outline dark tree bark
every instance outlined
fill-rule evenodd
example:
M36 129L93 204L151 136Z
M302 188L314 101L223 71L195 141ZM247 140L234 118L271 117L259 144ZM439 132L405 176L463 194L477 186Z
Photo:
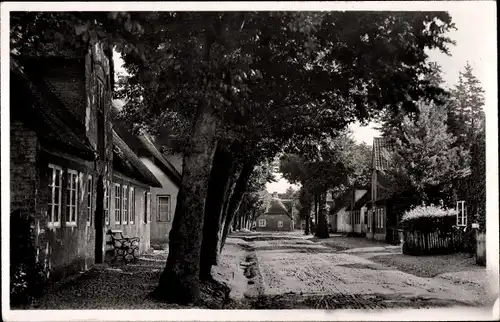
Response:
M316 234L318 229L319 213L318 214L319 209L318 208L319 204L318 200L318 196L316 193L314 196L314 217L315 221L314 222L315 234Z
M318 196L318 206L319 210L318 217L318 222L315 236L319 238L328 238L329 236L328 223L328 217L327 219L328 214L326 208L326 193L322 193L322 194Z
M204 240L207 240L206 246L202 251L201 258L203 261L203 279L211 279L211 267L218 265L220 252L219 251L224 227L225 219L229 205L231 196L237 179L240 174L242 165L238 161L233 159L231 172L225 186L222 201L216 206L221 208L216 222L211 225L210 233L204 234ZM229 231L229 226L227 228ZM232 153L232 157L234 157Z
M305 184L301 190L300 201L301 207L300 214L301 212L300 218L304 219L305 221L305 228L304 226L305 232L304 230L305 235L309 235L311 233L310 220L311 204L311 200L310 195Z
M200 294L200 256L207 190L210 173L217 143L216 132L219 122L215 112L207 102L206 105L201 107L194 124L189 149L185 154L183 160L183 174L172 229L169 235L169 253L165 269L161 275L158 286L152 296L165 301L184 304L197 302Z
M311 233L310 226L310 217L304 217L305 219L305 229L304 233L305 235L309 235Z
M223 213L224 199L228 190L234 166L231 155L226 144L219 143L215 154L209 181L204 217L203 236L200 259L200 280L212 280L211 270L212 266L217 264L217 258L216 254L218 233L222 229L221 224L221 218Z
M234 190L230 198L228 205L226 214L224 217L224 227L222 231L221 240L219 247L219 255L224 246L229 230L230 225L234 219L235 215L239 208L242 200L255 165L254 162L248 161L243 165L241 173L235 185Z

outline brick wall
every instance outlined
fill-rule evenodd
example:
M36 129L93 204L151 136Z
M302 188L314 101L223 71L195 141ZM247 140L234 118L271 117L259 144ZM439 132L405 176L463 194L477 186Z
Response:
M11 184L11 212L17 209L21 209L23 213L34 214L36 205L36 191L38 187L37 154L37 150L38 140L36 134L23 125L23 123L16 121L11 121L10 137L11 141L10 150L10 176Z
M41 151L38 157L40 188L38 193L40 216L48 220L47 202L50 192L47 188L49 183L49 163L63 168L61 201L62 211L61 226L56 228L45 225L41 226L45 233L45 244L40 244L41 250L47 257L47 267L50 271L52 279L56 280L73 273L87 269L94 264L95 224L88 225L89 212L87 206L87 200L88 176L95 178L96 174L93 162L80 160L62 153ZM77 171L79 175L77 206L77 226L66 226L67 206L68 202L66 193L68 169ZM95 197L95 184L91 194ZM95 209L95 202L91 207Z
M101 230L105 234L104 219L101 226L96 226L95 216L90 226L87 222L89 215L103 216L102 209L98 209L98 199L104 196L97 196L97 182L100 175L106 180L111 180L112 170L112 140L110 112L111 96L109 60L100 46L93 48L79 59L65 60L56 59L50 64L45 64L42 69L46 81L65 105L79 120L82 125L86 125L88 139L96 148L97 144L96 81L97 77L104 78L104 92L101 98L104 104L104 115L105 135L104 158L96 162L82 160L48 146L40 146L35 133L28 130L21 122L11 121L11 210L20 209L25 212L34 214L36 221L36 244L39 260L44 263L52 278L56 279L90 267L95 263L96 231ZM69 169L76 170L81 174L79 187L77 227L66 227L64 219L67 201L65 193L66 183L66 170L63 175L62 190L62 219L60 228L48 228L47 202L49 194L48 183L48 166L49 162L61 166L64 170ZM92 195L93 199L91 212L87 209L87 180L89 173L93 178ZM104 248L104 239L99 247ZM149 226L146 230L149 237Z
M34 131L30 130L21 122L11 119L10 132L10 212L20 209L23 214L31 216L34 220L35 227L34 246L37 251L37 260L48 266L48 259L44 251L46 244L46 236L45 232L46 222L46 207L42 201L46 201L40 193L41 187L39 178L38 159L39 141ZM17 232L10 232L15 234Z
M264 214L257 217L256 222L257 225L256 228L257 231L292 231L293 229L293 222L289 216L285 214L277 215L272 215ZM265 219L266 221L266 226L264 227L259 227L259 219ZM283 227L278 227L278 221L283 221Z

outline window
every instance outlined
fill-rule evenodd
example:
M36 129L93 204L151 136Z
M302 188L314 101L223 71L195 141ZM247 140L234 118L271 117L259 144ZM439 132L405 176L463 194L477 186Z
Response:
M161 195L157 196L157 221L160 222L164 222L169 221L171 220L170 209L170 196L168 195Z
M104 205L103 205L105 220L105 224L108 225L109 225L110 221L109 215L110 199L110 184L109 180L106 180L104 186Z
M281 228L283 227L283 221L278 221L278 227Z
M115 202L115 209L114 207L115 215L115 224L119 225L121 221L121 189L120 184L116 183L115 186L115 196L114 194Z
M122 212L122 216L121 220L122 224L127 224L128 222L128 210L129 206L128 199L128 187L124 185L123 187L122 185L122 205L123 207Z
M266 227L266 220L264 219L259 219L258 223L259 227Z
M367 221L367 225L368 231L371 231L371 225L372 211L370 210L368 210L367 215L368 216Z
M93 184L92 176L90 175L88 175L87 184L87 211L88 215L87 220L87 225L90 226L92 225L93 219L92 220L93 214L93 210L92 212L93 206L92 194L93 188Z
M466 214L465 201L458 201L457 204L456 208L457 212L457 226L462 226L460 227L467 226L467 218Z
M135 194L135 189L132 187L130 187L129 192L130 212L129 216L129 220L130 224L134 224L136 212L135 211L136 206L135 201L136 203Z
M49 164L48 193L48 225L55 227L60 227L61 223L61 202L62 172L62 168L55 165Z
M78 173L73 170L67 170L67 180L66 197L67 195L66 204L67 211L66 214L66 226L77 226L77 215L78 185Z
M378 208L377 211L377 228L382 229L384 226L384 222L383 224L384 217L383 208Z

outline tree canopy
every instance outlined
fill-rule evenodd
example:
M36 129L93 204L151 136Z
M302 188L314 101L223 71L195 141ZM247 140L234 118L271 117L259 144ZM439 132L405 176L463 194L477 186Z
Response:
M387 171L392 178L391 188L393 195L405 194L407 202L413 201L419 203L423 201L428 202L432 199L435 203L441 198L451 195L452 185L456 179L467 177L470 173L470 159L468 151L459 146L454 146L456 139L447 129L446 120L446 109L442 106L437 106L432 103L419 102L419 113L415 119L404 117L399 136L395 138L395 142L390 152L386 151L391 168Z

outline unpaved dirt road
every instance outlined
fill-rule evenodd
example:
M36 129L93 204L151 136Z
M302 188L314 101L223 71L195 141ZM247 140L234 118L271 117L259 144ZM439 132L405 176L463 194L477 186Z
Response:
M245 256L239 256L241 273L250 281L245 292L241 291L241 277L238 284L239 294L244 293L248 306L255 308L279 309L284 308L320 308L324 309L345 308L436 307L459 305L475 306L492 305L493 294L489 294L485 273L483 283L456 283L444 278L423 278L372 262L363 254L335 250L292 233L288 235L281 233L279 234L254 234L229 238L233 247L240 246L246 251Z

